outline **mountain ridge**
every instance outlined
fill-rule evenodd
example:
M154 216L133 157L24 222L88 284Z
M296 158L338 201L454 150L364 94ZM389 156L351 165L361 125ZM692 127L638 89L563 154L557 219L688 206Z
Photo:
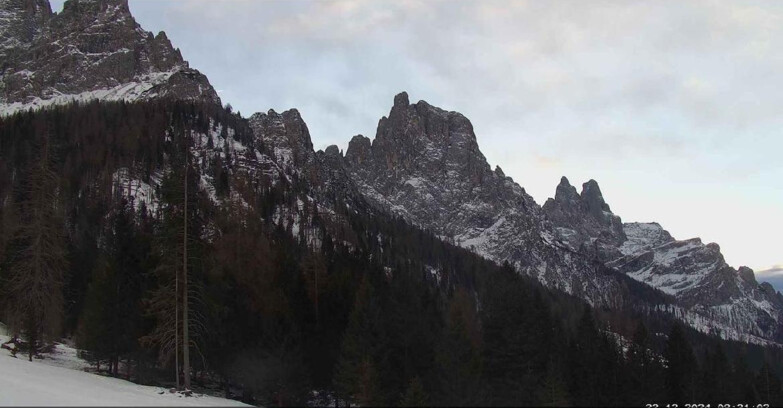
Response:
M272 215L295 234L304 234L304 220L298 218L299 206L316 206L322 214L335 216L334 226L342 222L334 210L340 205L349 211L382 211L399 217L444 239L498 263L506 263L548 286L582 298L594 306L616 308L678 309L681 319L702 330L745 341L783 341L783 297L763 284L758 284L748 268L736 270L726 264L717 245L694 240L677 241L657 224L624 223L613 213L594 179L583 184L581 194L563 176L553 198L540 205L499 166L493 170L481 151L471 121L459 112L442 110L422 100L412 104L406 91L395 95L389 114L379 119L375 139L354 135L344 154L335 145L315 152L306 123L297 109L253 114L246 120L256 143L264 144L271 156L251 153L245 144L218 130L203 136L205 146L223 141L226 152L210 151L209 156L262 177L285 177L308 191L289 213ZM52 13L47 0L0 0L0 18L10 23L0 34L3 54L10 56L1 68L0 113L5 114L78 100L137 101L165 98L222 103L204 75L189 66L162 31L156 37L142 29L132 17L126 0L68 0L61 13ZM626 278L677 299L675 304L647 304L635 296ZM216 201L217 180L202 169L202 183ZM31 38L29 47L20 39ZM319 239L308 239L317 246Z
M174 48L164 32L155 35L142 29L132 16L126 0L67 0L61 12L53 13L47 0L3 0L0 4L0 15L9 28L0 32L0 50L5 58L0 75L0 114L9 114L26 109L92 99L129 101L168 98L187 100L202 100L220 103L219 97L203 74L189 66L178 49Z
M703 245L700 240L675 241L662 227L652 239L645 239L633 228L640 223L623 224L621 218L613 213L595 180L585 182L580 193L563 177L554 197L541 206L498 167L492 171L480 150L470 122L461 114L442 110L422 101L411 104L406 92L396 95L389 115L380 119L375 140L359 135L352 137L344 159L353 179L370 201L442 237L499 263L509 262L522 272L535 277L547 285L584 298L596 306L616 307L624 302L618 283L602 274L591 262L598 261L608 268L675 297L684 309L702 318L684 317L687 322L708 319L714 327L700 327L704 332L720 327L733 332L730 337L746 331L771 340L780 336L779 323L783 317L783 297L756 282L748 268L738 271L726 265L716 244ZM657 263L631 269L649 256L651 250L654 261L674 256L680 263ZM643 270L652 266L665 269L657 273L670 279L646 279ZM743 323L734 323L735 316L742 316ZM684 245L693 251L678 251ZM675 255L663 253L668 247ZM687 275L672 280L677 273ZM648 230L658 224L647 224ZM690 284L690 290L679 290Z

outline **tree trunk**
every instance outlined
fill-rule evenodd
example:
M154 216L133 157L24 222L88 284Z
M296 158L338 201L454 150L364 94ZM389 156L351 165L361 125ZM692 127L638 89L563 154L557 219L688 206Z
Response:
M28 361L32 362L34 354L35 354L37 337L36 333L32 329L30 332L29 339Z
M190 377L189 342L189 323L188 308L189 304L188 281L187 252L187 241L188 235L187 231L188 221L188 162L186 158L185 168L184 209L184 223L183 246L183 288L184 292L183 301L183 358L184 382L184 386L186 390L190 390L191 386Z
M126 375L126 380L130 381L131 377L131 358L129 357L127 358Z
M178 391L181 390L180 380L179 363L179 273L175 271L175 332L175 366L176 388Z

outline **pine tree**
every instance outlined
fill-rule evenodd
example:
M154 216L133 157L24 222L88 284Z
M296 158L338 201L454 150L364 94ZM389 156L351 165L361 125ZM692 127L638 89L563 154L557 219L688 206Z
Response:
M667 402L672 403L684 403L688 401L695 401L697 367L695 358L691 347L687 340L683 331L679 324L675 324L669 334L664 355L667 365L665 380L666 380L666 388Z
M92 281L89 286L81 319L79 334L77 338L80 348L93 352L96 359L109 358L111 375L117 375L120 358L127 358L137 350L137 340L140 336L142 321L141 297L144 286L143 280L146 272L144 262L146 249L138 237L135 228L132 204L120 197L107 225L104 240L105 244L95 268Z
M730 389L732 388L731 374L732 369L722 346L718 343L712 350L708 350L705 356L702 377L702 385L703 393L707 401L717 404L728 402L731 397Z
M429 405L427 395L421 380L418 376L410 380L405 392L400 403L400 407L424 407Z
M630 399L629 402L635 405L645 404L645 401L652 401L661 394L660 365L654 358L648 332L646 326L640 321L632 337L632 341L629 347L628 354L628 372L629 374L628 383Z
M365 274L357 291L353 310L351 314L349 324L343 337L340 357L334 379L335 386L341 395L348 396L363 406L383 404L383 396L379 395L378 374L378 366L383 363L384 334L381 322L381 309L373 287L368 276Z
M557 361L551 356L546 370L542 385L538 395L538 400L542 406L553 407L557 407L570 406L569 396L566 383L561 369Z
M201 262L200 255L202 251L201 231L203 227L202 215L198 205L200 192L195 178L189 175L194 172L189 170L189 153L185 152L171 165L174 169L162 180L162 221L157 246L160 250L160 262L155 271L159 286L153 290L147 301L147 310L157 321L154 331L141 340L145 345L158 347L160 362L164 363L174 359L178 387L181 373L184 379L182 386L190 390L190 379L191 347L201 350L198 343L206 331L205 322L206 317L202 274L196 273ZM180 373L180 357L182 364L182 372ZM201 310L190 310L194 306Z
M491 403L517 405L535 403L541 375L546 369L553 325L549 316L549 311L539 295L531 292L525 287L514 271L508 265L502 273L504 279L494 283L492 289L484 298L482 316L482 325L484 342L483 363L483 376L491 390Z
M54 169L49 138L47 137L41 142L37 158L31 167L23 194L25 198L21 205L21 223L11 243L12 253L4 295L10 327L14 333L23 333L28 343L28 358L31 362L40 344L58 336L63 314L63 288L67 263L64 231L65 227L61 197L62 193L59 176Z
M574 401L589 406L599 406L603 394L606 390L601 389L598 379L607 373L598 372L601 361L599 346L601 339L594 320L591 310L588 306L583 313L577 325L577 330L569 349L569 355L570 393Z
M482 365L481 352L481 335L479 331L475 305L470 294L463 289L459 289L451 300L447 316L446 328L443 332L436 358L437 366L437 374L440 381L440 399L443 404L455 406L474 405L482 397L479 393L481 382Z
M770 404L770 406L780 406L783 402L783 391L780 379L772 369L769 363L765 361L756 377L755 385L760 397L760 402Z
M309 298L313 304L316 322L316 326L320 324L320 319L319 298L323 296L321 294L328 283L327 280L328 276L326 272L326 266L323 257L318 254L308 254L302 262L301 268L306 285Z

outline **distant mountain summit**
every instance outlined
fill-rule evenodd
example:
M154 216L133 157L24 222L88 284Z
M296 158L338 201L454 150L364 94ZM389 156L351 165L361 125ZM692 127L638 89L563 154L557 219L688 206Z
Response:
M540 280L550 286L581 296L595 305L617 306L623 302L620 287L612 280L587 263L574 259L569 249L557 244L541 209L526 191L499 169L493 171L480 150L470 121L459 113L445 111L422 101L411 105L405 92L395 96L390 115L380 120L374 142L363 136L354 136L345 155L346 166L352 178L367 199L379 207L400 215L420 227L431 230L439 236L497 262L508 262L517 269Z
M657 223L622 223L620 217L614 215L604 201L596 182L591 180L584 184L580 196L564 176L556 190L555 199L550 198L542 208L553 224L560 240L576 251L601 260L608 267L674 297L678 305L701 317L692 315L685 319L707 332L711 323L730 327L738 333L752 333L767 339L780 338L783 320L783 296L766 283L758 284L751 268L741 267L737 271L726 263L718 245L714 243L705 244L698 238L680 241L675 239ZM710 322L701 321L706 316Z
M566 177L563 177L556 190L555 199L550 198L546 201L542 208L548 218L554 225L558 236L573 250L584 252L589 252L604 260L616 258L619 254L616 247L626 240L621 219L612 213L609 205L605 202L598 183L593 179L583 184L581 193L577 193L576 188L571 185Z
M0 53L4 57L0 67L0 113L6 114L21 110L76 100L143 100L161 97L189 100L221 101L206 77L197 70L191 69L162 31L156 36L142 29L131 14L126 0L68 0L60 13L52 13L48 0L0 0Z

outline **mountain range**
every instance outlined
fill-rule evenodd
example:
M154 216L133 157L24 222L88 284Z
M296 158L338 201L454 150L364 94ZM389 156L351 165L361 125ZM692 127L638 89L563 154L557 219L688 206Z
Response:
M225 149L211 150L234 169L257 177L297 179L308 191L287 213L274 214L277 223L316 246L322 243L316 231L308 231L301 206L316 206L323 217L333 217L331 229L339 231L343 211L381 212L395 215L450 242L498 263L505 263L549 287L577 296L595 307L668 312L700 331L729 339L763 344L783 342L783 296L766 283L758 283L749 267L733 268L726 263L716 243L705 244L699 239L677 240L657 223L623 223L621 217L612 212L595 180L586 181L579 192L564 176L550 199L540 206L521 186L498 167L493 170L482 153L470 121L460 113L446 111L422 101L411 103L407 92L395 95L389 115L380 119L374 139L354 135L344 153L336 145L315 152L306 123L298 111L255 113L246 120L254 138L247 142L218 136L233 129L217 129L192 148L201 155L209 151L203 148L226 140ZM0 115L74 102L173 99L222 104L205 75L190 67L163 32L154 35L142 29L131 14L126 0L68 0L61 13L53 13L47 0L0 0ZM127 192L154 207L156 200L155 178L148 182L122 173L131 186ZM201 184L218 205L223 199L214 194L219 180L202 169ZM252 150L252 144L264 144L268 155ZM430 265L436 279L442 265Z

